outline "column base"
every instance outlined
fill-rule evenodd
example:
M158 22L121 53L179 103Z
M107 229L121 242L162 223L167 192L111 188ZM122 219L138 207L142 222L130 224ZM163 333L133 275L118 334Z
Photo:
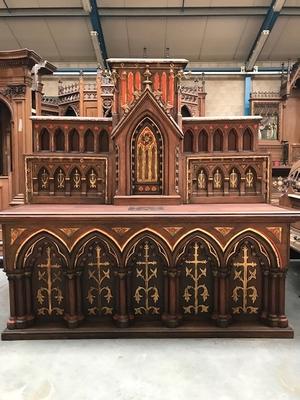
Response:
M267 317L267 322L269 326L273 327L277 327L278 325L278 317L277 315L269 314L268 319Z
M115 325L120 328L125 328L129 327L130 323L129 317L126 315L114 315L114 317L113 317Z
M218 315L216 318L216 325L221 328L225 328L229 326L232 317L229 315Z
M280 315L279 318L278 322L278 326L281 328L285 328L288 327L288 320L286 316L284 315Z
M68 315L70 314L66 314L64 317L64 319L68 328L72 329L73 328L77 328L80 324L84 317L83 315L77 316L79 315L73 316Z

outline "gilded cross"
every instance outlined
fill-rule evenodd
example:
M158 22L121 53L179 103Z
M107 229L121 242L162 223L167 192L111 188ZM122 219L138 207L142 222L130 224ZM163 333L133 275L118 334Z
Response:
M247 312L247 293L250 288L253 291L252 296L253 303L257 297L257 292L255 287L248 287L248 282L255 278L256 278L256 270L252 271L250 269L250 276L249 273L249 268L255 268L258 264L254 262L249 262L249 250L247 246L243 246L242 251L242 262L237 262L232 265L235 267L243 267L242 271L235 270L234 280L239 279L242 283L243 287L236 287L233 293L233 297L237 302L238 297L236 292L240 289L242 289L243 295L243 312ZM243 274L243 277L240 275Z
M158 307L149 307L149 292L154 292L151 296L155 304L158 300L159 296L157 286L149 286L150 281L153 277L157 277L157 268L151 268L151 266L157 265L157 261L150 261L149 248L148 242L146 242L144 246L144 261L137 261L137 265L145 267L141 269L137 269L137 277L142 278L145 284L145 287L138 287L135 293L135 298L138 304L140 301L142 296L139 292L144 291L145 295L145 312L148 313L152 309L154 313L158 313ZM140 313L139 309L136 309L137 313Z
M251 188L253 187L253 184L254 176L251 170L249 169L247 173L246 174L246 187Z
M81 177L78 171L78 168L77 170L76 168L75 173L73 177L74 188L77 189L79 189L80 185Z
M194 308L195 314L198 314L199 304L199 289L203 290L201 295L204 301L205 301L208 296L208 292L205 285L200 285L200 279L204 276L206 276L206 267L202 269L197 267L207 264L207 260L199 260L199 244L196 242L193 247L194 252L193 255L193 259L184 262L193 266L195 268L190 268L186 267L186 276L192 278L194 283L194 287L188 285L185 291L184 297L187 302L191 296L189 290L192 289L194 293ZM190 309L190 306L185 309ZM203 306L200 308L203 309Z
M65 184L65 176L62 170L63 169L60 169L58 174L57 177L57 184L58 182L57 188L61 189L64 188Z
M93 279L97 283L97 287L93 286L89 287L87 298L90 304L92 305L97 295L98 296L98 300L100 304L98 311L102 311L106 314L112 313L112 309L108 307L101 307L101 296L102 292L107 293L103 296L107 301L109 303L113 296L112 295L111 290L109 286L102 286L102 282L107 278L108 280L110 277L110 273L109 269L105 270L104 271L103 267L107 267L111 264L107 261L101 261L101 247L96 245L96 262L91 262L87 265L91 267L96 267L96 271L88 271L89 273L89 279ZM96 314L97 307L93 307L89 309L89 314ZM95 277L95 272L97 273Z
M49 177L49 176L45 168L44 169L41 175L41 186L44 190L45 189L48 187Z
M63 297L60 288L53 287L53 283L58 279L60 282L60 277L57 273L52 280L52 273L53 269L58 269L62 267L57 264L53 264L51 258L51 248L47 246L46 252L47 256L45 264L39 264L37 268L45 269L45 272L39 272L38 279L47 282L47 287L43 287L39 289L37 295L38 301L42 304L44 300L43 292L46 292L48 299L48 307L47 311L50 316L53 311L57 311L60 315L59 309L55 307L53 309L52 300L52 293L56 293L56 298L59 305L63 299ZM42 308L41 313L43 314L46 309ZM44 277L46 273L46 278Z

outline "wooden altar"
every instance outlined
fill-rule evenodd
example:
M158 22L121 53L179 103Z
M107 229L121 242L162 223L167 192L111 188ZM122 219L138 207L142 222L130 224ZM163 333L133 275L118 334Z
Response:
M258 124L261 117L182 117L181 89L182 72L187 60L108 59L112 71L105 78L109 85L105 107L99 97L95 104L98 116L33 116L31 136L34 150L24 156L25 205L8 209L0 213L4 239L5 269L9 281L10 316L2 339L123 337L293 337L285 312L285 279L289 254L289 224L300 216L298 211L283 209L269 205L270 185L270 155L258 150Z

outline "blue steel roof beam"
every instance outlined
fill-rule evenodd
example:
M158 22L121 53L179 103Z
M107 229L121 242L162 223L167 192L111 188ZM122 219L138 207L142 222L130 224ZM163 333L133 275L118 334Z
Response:
M273 28L284 5L285 0L272 0L271 4L266 15L255 40L249 53L246 63L246 71L251 71L253 68L267 40L271 31Z
M108 57L105 42L103 31L102 29L100 17L98 11L97 1L95 0L90 0L90 11L89 13L90 19L93 29L94 32L97 32L97 38L99 45L100 50L102 57L104 66L107 68L108 67L106 61ZM93 41L93 32L91 32L92 38Z

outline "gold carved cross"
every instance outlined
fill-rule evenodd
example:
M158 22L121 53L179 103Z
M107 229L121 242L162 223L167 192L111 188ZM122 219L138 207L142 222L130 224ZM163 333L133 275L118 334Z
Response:
M243 312L247 312L247 294L250 289L253 291L252 296L253 303L257 297L257 291L255 287L248 287L248 283L253 279L256 278L256 271L250 271L250 275L248 276L249 268L253 268L257 266L257 263L253 262L249 262L249 248L245 245L242 249L242 262L237 262L232 265L235 267L242 267L244 270L240 271L235 270L234 280L239 279L243 285L242 287L238 286L234 289L233 297L237 302L238 298L237 291L242 289L243 297L243 307L242 305ZM243 274L243 277L240 275Z
M102 283L106 278L109 279L110 277L110 269L105 270L101 267L107 267L111 264L107 261L103 262L101 260L101 247L96 245L96 262L89 262L88 266L97 268L97 271L88 271L89 273L89 279L93 279L96 282L97 286L90 286L88 293L87 298L90 304L94 304L93 303L97 295L98 296L98 300L100 304L98 309L107 314L112 312L111 308L101 306L101 295L104 291L105 294L104 297L109 304L113 296L110 287L106 286L102 287ZM89 314L95 314L97 309L98 308L94 307L89 309ZM95 277L95 272L97 274Z
M157 261L149 261L149 246L147 241L144 246L144 261L137 261L137 265L145 267L142 269L137 269L137 277L142 278L145 284L145 287L139 286L135 293L135 298L138 304L142 297L141 292L144 292L145 296L145 308L141 307L136 309L136 313L141 313L142 308L147 313L152 310L153 312L158 314L159 309L156 307L149 307L149 293L152 292L151 296L155 304L158 300L159 296L158 290L156 286L149 286L150 281L153 277L157 277L157 268L151 268L151 266L157 265Z
M56 293L56 298L59 305L63 299L63 297L60 288L53 287L53 283L57 280L61 281L60 280L59 273L52 278L52 270L61 268L61 266L57 264L52 264L51 257L51 248L47 247L46 251L47 257L45 264L39 264L37 268L45 269L45 272L39 272L38 277L39 280L43 280L47 283L47 287L42 287L38 290L37 297L40 304L44 303L44 297L43 292L46 292L48 299L48 309L41 309L41 312L43 315L46 310L50 316L54 310L59 314L61 314L60 309L56 308L53 308L52 303L52 296L51 298L52 293ZM44 277L46 273L46 278Z
M185 263L193 266L195 268L190 268L186 267L186 276L191 278L194 282L194 286L190 286L190 285L185 288L184 297L187 302L191 296L190 290L194 291L194 306L185 307L185 312L190 313L192 308L194 308L195 314L198 314L198 310L206 311L206 306L199 306L199 290L202 289L201 295L204 301L208 298L208 292L207 288L204 284L200 284L200 279L204 276L206 276L206 268L198 268L199 266L207 264L207 260L199 260L199 245L196 241L193 248L194 252L192 260L185 261Z

